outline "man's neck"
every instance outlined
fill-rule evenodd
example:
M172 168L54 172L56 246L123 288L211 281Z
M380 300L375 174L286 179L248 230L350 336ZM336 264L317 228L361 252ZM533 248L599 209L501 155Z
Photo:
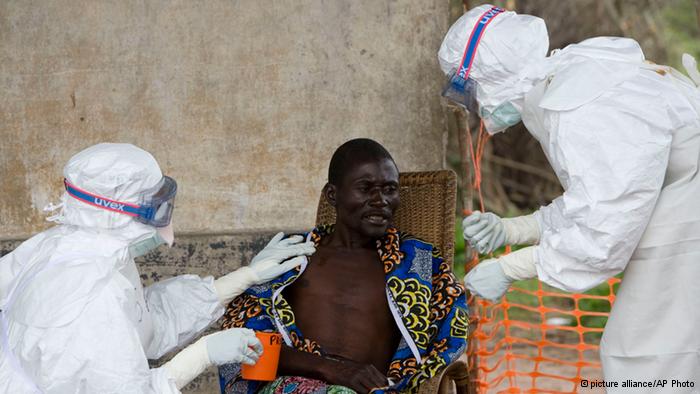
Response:
M341 223L337 223L332 234L330 234L329 239L328 246L336 248L349 249L375 249L376 247L375 240L371 238L358 233L359 232L354 231Z

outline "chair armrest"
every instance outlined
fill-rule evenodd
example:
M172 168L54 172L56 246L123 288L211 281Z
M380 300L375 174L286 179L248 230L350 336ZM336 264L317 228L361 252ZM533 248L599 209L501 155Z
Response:
M467 394L467 392L469 381L469 374L467 368L466 358L463 355L462 357L448 366L439 374L420 385L418 393L421 394L447 394L452 392L451 385L453 381L457 390L457 394Z

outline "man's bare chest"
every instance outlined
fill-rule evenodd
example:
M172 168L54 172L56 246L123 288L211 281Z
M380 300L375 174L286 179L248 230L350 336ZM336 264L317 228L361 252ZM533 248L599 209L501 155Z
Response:
M285 290L285 296L291 304L298 304L297 300L305 303L315 299L314 306L322 300L325 306L343 308L347 305L352 305L354 309L364 309L370 313L374 308L385 310L376 304L386 304L385 277L383 266L376 252L334 254L322 252L312 256L309 263L301 276Z
M376 252L352 254L326 254L322 251L312 257L303 274L282 293L294 311L296 324L306 337L317 341L327 352L363 363L371 363L381 370L386 370L388 362L398 343L398 332L387 301L385 276L383 266Z

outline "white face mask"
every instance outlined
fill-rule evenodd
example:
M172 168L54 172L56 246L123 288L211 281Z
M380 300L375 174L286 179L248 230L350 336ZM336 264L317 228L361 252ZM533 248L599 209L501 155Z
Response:
M152 235L144 239L135 242L129 245L129 254L131 258L136 258L144 255L150 251L155 249L159 246L166 243L166 241L156 230Z
M494 109L490 110L486 107L480 109L481 116L480 116L488 132L492 135L503 131L509 127L515 125L521 121L521 115L517 108L510 102L506 102L499 105Z
M160 227L156 228L157 233L161 236L163 240L167 243L169 247L171 247L174 241L174 232L172 220L171 221L168 225L164 227Z
M167 244L170 248L174 241L174 234L172 225L172 221L167 227L158 227L155 232L146 238L136 241L129 246L129 253L132 258L140 257L163 244Z

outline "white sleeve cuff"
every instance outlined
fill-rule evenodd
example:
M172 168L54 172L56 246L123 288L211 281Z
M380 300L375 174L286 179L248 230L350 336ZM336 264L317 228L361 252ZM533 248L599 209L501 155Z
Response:
M252 268L248 266L244 266L226 275L219 278L214 281L214 286L217 295L222 305L226 306L236 297L244 292L257 281L257 276Z
M535 262L535 246L530 246L499 257L499 261L504 272L507 277L513 280L524 280L537 277L537 272Z
M541 230L537 217L538 213L536 212L533 214L511 218L503 218L502 221L506 236L506 244L512 245L535 244L539 243Z
M176 355L162 367L175 382L176 388L181 389L202 373L205 369L211 365L206 345L206 337L204 337L185 348Z

